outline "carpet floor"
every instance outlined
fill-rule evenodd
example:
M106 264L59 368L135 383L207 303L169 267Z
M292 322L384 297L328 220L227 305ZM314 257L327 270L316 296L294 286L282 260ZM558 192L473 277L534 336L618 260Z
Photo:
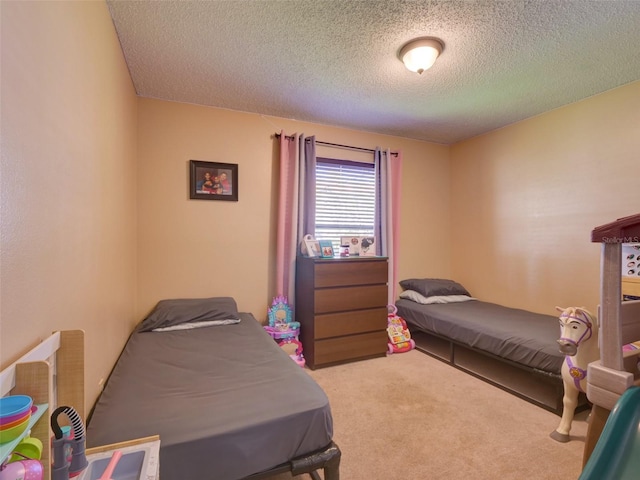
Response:
M342 452L340 473L343 480L399 479L550 480L576 480L581 471L588 412L578 413L572 425L571 441L562 445L548 437L559 424L560 417L415 350L410 352L320 369L308 372L326 392L330 400L334 422L334 439ZM282 480L292 477L281 474L273 479ZM308 480L304 475L295 479Z

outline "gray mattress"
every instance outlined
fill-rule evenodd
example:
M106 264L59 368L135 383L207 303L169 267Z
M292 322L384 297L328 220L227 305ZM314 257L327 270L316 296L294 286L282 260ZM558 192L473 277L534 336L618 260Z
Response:
M406 299L401 299L396 302L398 314L408 322L410 329L416 327L422 331L431 332L456 342L494 355L511 361L523 366L559 375L565 356L559 352L557 343L560 333L558 317L530 312L476 300L456 303L423 305Z
M160 477L164 480L233 480L263 471L328 445L332 438L332 417L328 400L324 392L265 332L252 315L241 313L241 323L172 332L134 332L127 343L92 414L87 430L87 447L96 446L158 434L160 438Z

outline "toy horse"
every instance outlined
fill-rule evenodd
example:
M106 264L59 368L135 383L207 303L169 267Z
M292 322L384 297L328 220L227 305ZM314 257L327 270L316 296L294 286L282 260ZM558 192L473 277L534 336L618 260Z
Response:
M560 321L561 335L558 341L560 352L566 355L562 366L561 373L564 387L563 406L563 411L559 427L550 434L551 439L564 443L570 440L569 434L578 400L579 393L586 391L586 377L588 364L599 359L598 328L597 319L586 309L579 307L570 307L566 308L556 307L558 311L562 312L559 317Z

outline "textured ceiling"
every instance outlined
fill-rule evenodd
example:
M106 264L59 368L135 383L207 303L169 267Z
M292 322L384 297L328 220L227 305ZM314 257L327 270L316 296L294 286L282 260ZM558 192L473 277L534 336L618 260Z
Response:
M454 143L640 79L640 1L538 0L476 1L237 0L233 1L107 1L138 96L232 109L449 144ZM433 67L421 75L407 71L396 55L405 42L420 35L442 38L446 48Z

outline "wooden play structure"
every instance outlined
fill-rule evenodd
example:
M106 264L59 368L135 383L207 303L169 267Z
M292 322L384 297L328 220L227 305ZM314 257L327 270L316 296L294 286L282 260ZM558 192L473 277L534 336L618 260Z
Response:
M84 332L80 330L68 330L54 333L0 373L0 396L21 394L31 396L38 409L31 418L28 430L16 440L0 445L0 463L5 460L23 437L30 431L32 436L42 440L43 448L41 461L44 468L44 479L49 480L51 476L51 433L49 425L49 415L59 405L72 405L83 419L85 411L84 382Z
M41 461L43 468L43 480L51 480L53 455L51 443L52 432L49 419L59 405L71 405L81 418L85 420L84 343L84 330L66 330L55 332L34 347L15 362L0 372L0 397L11 395L29 395L37 409L31 416L27 430L13 441L0 444L0 463L5 461L19 442L28 435L39 439L43 446ZM145 477L140 478L157 479L159 464L159 436L152 436L123 442L86 449L86 454L88 459L95 455L110 455L116 450L121 450L123 454L133 450L139 450L142 444L150 447L150 455Z
M622 394L631 387L640 384L640 375L638 371L638 360L640 350L623 351L624 345L640 340L640 300L632 301L622 301L622 244L640 243L640 214L635 214L595 228L591 236L592 242L602 243L600 304L598 316L600 325L600 360L588 364L587 387L587 396L593 407L586 440L583 461L585 465L597 442L609 414Z

